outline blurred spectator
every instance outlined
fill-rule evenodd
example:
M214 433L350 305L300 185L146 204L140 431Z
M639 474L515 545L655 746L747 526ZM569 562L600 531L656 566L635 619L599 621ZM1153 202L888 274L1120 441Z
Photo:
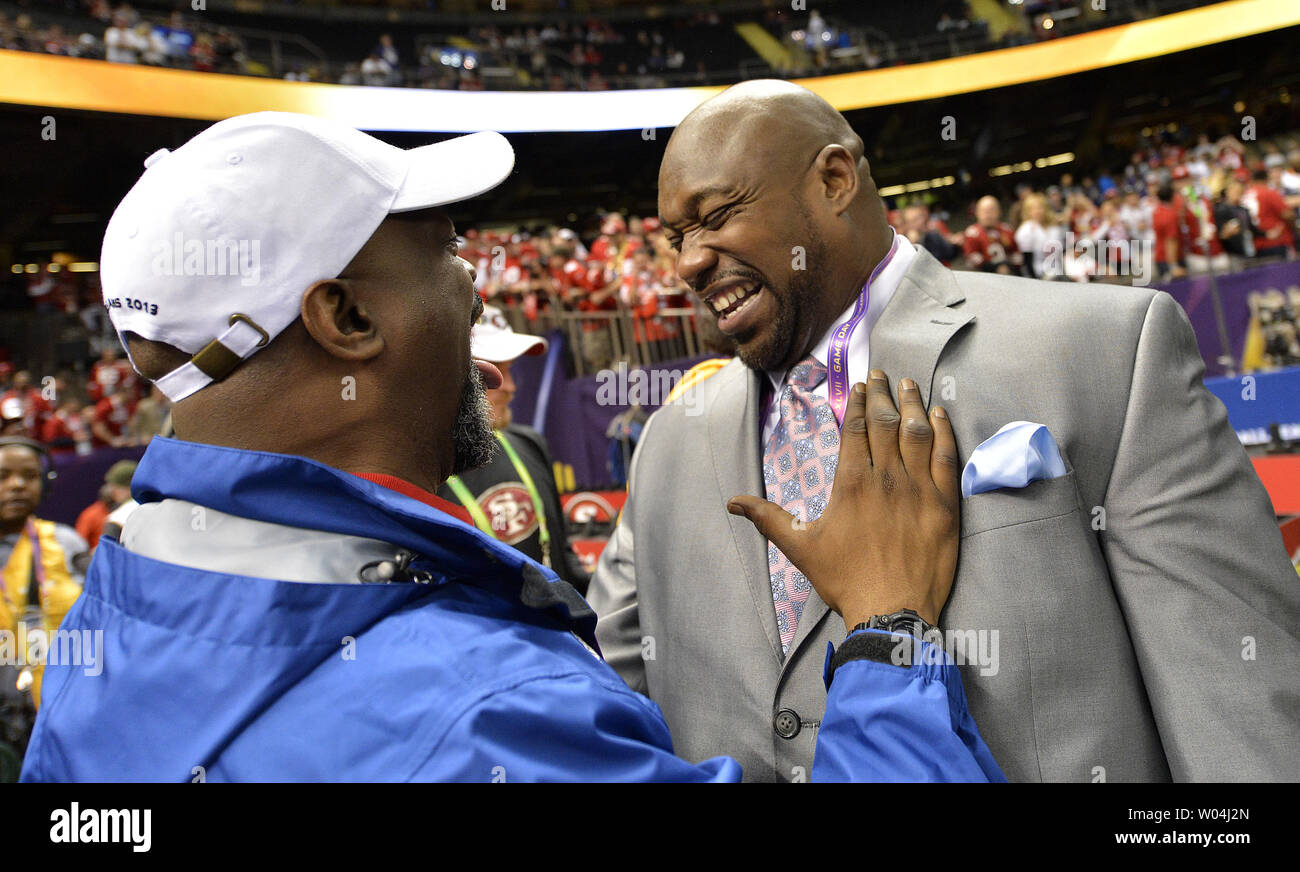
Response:
M1136 188L1130 187L1124 191L1122 204L1119 209L1119 216L1126 228L1130 239L1141 243L1154 245L1154 231L1152 226L1153 204L1144 201Z
M215 57L215 72L232 74L242 72L243 56L243 46L238 36L231 30L223 27L218 30L217 35L212 44Z
M83 416L81 402L69 392L63 392L57 409L47 418L41 433L41 441L50 447L51 454L89 454L93 446L93 438L89 427Z
M1189 185L1185 190L1182 203L1181 226L1186 253L1185 259L1189 273L1224 272L1230 267L1228 256L1221 243L1213 205L1209 198L1199 193L1194 186Z
M1006 274L1019 273L1022 257L1016 245L1012 228L1000 221L1001 207L996 198L986 195L975 204L975 222L965 231L964 253L969 264L975 269Z
M1065 249L1065 235L1056 218L1048 209L1046 197L1040 194L1031 194L1024 202L1023 210L1024 218L1014 235L1016 245L1027 259L1027 264L1033 277L1050 280L1060 277L1063 273L1063 257Z
M88 548L84 540L70 527L40 518L35 514L47 491L46 460L35 446L11 443L0 446L0 489L4 493L0 505L0 565L3 576L3 595L0 599L0 629L13 638L20 626L39 627L52 635L81 592ZM34 707L39 707L42 667L38 665L33 668L25 667L17 682L20 689L30 688ZM14 681L14 675L6 673L3 677L7 682Z
M140 37L124 15L115 15L112 25L105 31L104 40L106 52L106 58L109 62L131 64L139 63L141 53L147 49L147 41Z
M119 390L130 396L132 400L137 396L139 381L134 369L128 361L122 358L120 348L114 344L103 347L99 360L92 366L87 387L87 393L92 402L96 402Z
M391 82L395 69L382 57L377 52L373 52L362 62L360 70L362 84L369 86L385 86Z
M1158 279L1179 278L1186 275L1186 270L1183 264L1183 248L1178 211L1175 207L1175 194L1172 186L1168 182L1156 190L1156 201L1152 215L1152 224L1154 235L1156 274Z
M901 231L912 244L924 248L937 259L946 265L950 264L961 255L961 249L950 240L937 226L933 226L929 208L923 204L917 203L906 206L901 212Z
M24 369L15 373L10 387L0 396L0 404L7 407L4 416L8 421L18 417L22 423L22 434L34 439L39 438L47 416L52 410L40 391L33 386L31 373Z
M167 54L168 62L174 66L184 66L188 65L191 50L194 44L195 38L193 33L186 25L180 12L172 12L165 26L160 25L155 27L155 33L160 35L167 47Z
M112 465L105 474L103 485L100 490L98 499L82 510L77 519L75 527L76 531L85 541L92 552L96 547L110 513L131 499L130 485L137 465L135 461L123 460Z
M154 66L165 66L169 60L171 48L162 32L146 22L141 22L135 26L134 32L141 47L139 58L141 63Z
M1292 258L1295 254L1294 236L1291 225L1295 218L1295 210L1288 206L1280 192L1269 186L1267 169L1259 168L1252 175L1252 183L1244 193L1241 202L1250 214L1252 221L1256 228L1254 243L1257 257L1279 257Z
M135 445L147 446L154 436L165 434L170 428L169 417L171 404L157 386L150 384L150 393L137 403L129 425L129 434Z
M400 57L390 34L382 34L375 52L391 71L386 85L396 86L401 84L400 66Z
M194 70L204 72L213 72L216 67L217 56L212 37L205 33L201 33L196 36L195 41L190 50L190 61Z
M136 443L130 432L129 425L135 406L134 400L123 390L116 390L103 397L93 408L91 430L95 446L127 447Z
M1246 188L1245 184L1235 178L1227 182L1221 199L1215 207L1215 218L1221 244L1230 257L1243 258L1253 257L1255 253L1254 240L1256 229L1249 211L1241 204Z

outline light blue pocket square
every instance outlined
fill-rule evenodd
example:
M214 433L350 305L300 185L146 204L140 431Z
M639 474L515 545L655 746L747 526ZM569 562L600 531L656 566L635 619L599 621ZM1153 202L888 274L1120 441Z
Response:
M1054 478L1066 475L1067 471L1055 439L1046 426L1027 421L1014 421L1005 425L973 451L963 471L961 484L963 498L1003 487L1022 488L1037 480Z

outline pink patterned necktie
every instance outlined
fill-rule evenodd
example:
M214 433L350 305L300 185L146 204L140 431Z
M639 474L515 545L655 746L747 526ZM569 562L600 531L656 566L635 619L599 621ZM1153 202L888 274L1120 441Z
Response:
M815 521L826 507L837 465L839 445L839 424L828 401L813 394L813 389L826 379L826 367L811 355L790 370L780 396L780 419L765 448L762 462L766 497L803 522ZM809 581L775 545L768 544L768 562L772 594L781 640L783 656L787 653L811 589Z

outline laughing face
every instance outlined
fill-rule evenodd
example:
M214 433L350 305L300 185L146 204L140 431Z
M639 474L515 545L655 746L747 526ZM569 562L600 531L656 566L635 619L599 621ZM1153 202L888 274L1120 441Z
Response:
M802 199L803 178L764 178L761 162L750 161L730 166L720 161L668 163L660 177L659 208L666 234L677 255L677 272L717 317L719 329L738 343L738 357L753 369L776 370L794 363L812 329L812 310L817 297L815 265L826 263L824 243Z

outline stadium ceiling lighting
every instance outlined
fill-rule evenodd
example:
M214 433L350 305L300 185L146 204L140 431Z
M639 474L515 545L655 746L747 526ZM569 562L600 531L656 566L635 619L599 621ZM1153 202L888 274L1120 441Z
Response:
M0 103L51 108L214 121L242 113L268 109L306 113L339 121L364 130L461 133L492 129L507 133L639 130L673 127L700 103L722 90L721 86L602 91L447 91L435 89L365 87L225 76L0 49ZM1176 13L1036 43L929 62L795 80L826 99L840 111L902 104L1044 80L1138 61L1300 25L1300 4L1290 0L1226 0Z
M946 176L912 183L889 186L878 189L878 194L884 197L948 186L955 184L955 176Z
M51 262L47 267L47 271L51 273L56 273L60 271L61 267L58 263Z
M74 262L68 265L69 271L77 273L88 272L96 272L100 269L98 262Z
M25 265L25 271L30 274L36 274L39 270L39 265L34 263L30 263Z
M11 267L11 272L14 274L21 274L24 268L22 264L15 263Z
M1054 21L1051 17L1047 17L1043 19L1042 26L1044 30L1049 30L1053 29L1054 25Z
M1033 161L1024 161L992 168L988 171L990 176L996 177L1025 172L1036 167L1041 168L1058 165L1075 161L1075 155L1071 152L1067 152L1039 158Z

